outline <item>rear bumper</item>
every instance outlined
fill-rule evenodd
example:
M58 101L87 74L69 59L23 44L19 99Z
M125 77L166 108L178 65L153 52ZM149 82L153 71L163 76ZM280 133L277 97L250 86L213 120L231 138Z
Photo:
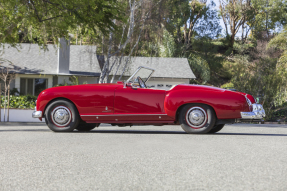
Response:
M240 112L241 116L241 119L246 119L251 120L249 119L253 120L262 119L266 116L265 114L265 110L264 110L262 105L260 104L253 104L251 105L252 109L252 112Z
M265 113L264 115L262 114L258 114L254 112L241 112L241 119L263 119L264 116L265 118Z
M249 106L253 107L251 112L240 112L241 116L241 118L240 119L236 119L236 122L261 122L265 121L263 119L266 115L262 105L260 104L253 104Z
M32 117L35 118L42 118L42 111L35 111L32 113Z

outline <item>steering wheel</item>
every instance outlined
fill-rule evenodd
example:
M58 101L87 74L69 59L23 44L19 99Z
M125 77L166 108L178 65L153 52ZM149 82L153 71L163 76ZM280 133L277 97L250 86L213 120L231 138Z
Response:
M138 76L137 79L139 84L141 88L147 88L147 87L144 81Z

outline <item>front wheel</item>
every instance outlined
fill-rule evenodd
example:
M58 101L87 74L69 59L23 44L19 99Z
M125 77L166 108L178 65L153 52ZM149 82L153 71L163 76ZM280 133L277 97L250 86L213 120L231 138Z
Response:
M179 121L183 130L187 133L192 134L201 134L208 133L213 127L215 123L216 119L215 114L213 110L210 106L202 104L188 104L183 107L180 112L179 117Z
M76 107L71 102L64 100L57 100L48 105L48 106L45 112L45 120L48 126L52 131L57 132L70 132L72 131L78 126L79 122L79 115Z

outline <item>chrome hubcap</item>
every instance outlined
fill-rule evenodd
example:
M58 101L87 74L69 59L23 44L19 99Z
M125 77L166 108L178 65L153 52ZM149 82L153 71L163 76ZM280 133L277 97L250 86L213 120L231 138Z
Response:
M189 125L194 128L199 128L201 127L206 123L207 119L207 115L204 109L203 109L199 107L194 107L190 108L187 112L186 116L186 120Z
M51 115L52 121L53 121L55 125L60 126L65 126L70 123L71 119L71 115L70 111L67 107L63 106L59 106L57 107L52 111Z

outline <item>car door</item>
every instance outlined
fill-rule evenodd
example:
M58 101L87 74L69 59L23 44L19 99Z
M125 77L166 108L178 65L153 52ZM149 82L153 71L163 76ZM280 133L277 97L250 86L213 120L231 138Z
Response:
M136 88L127 86L129 87L119 87L115 90L114 109L114 116L116 121L156 121L165 120L164 103L166 92L165 90L150 89L142 88Z
M78 91L77 93L77 97L78 103L81 103L82 105L78 104L81 115L81 117L84 121L95 122L109 120L111 115L112 116L114 112L113 107L114 109L114 96L115 90L117 87L116 85L112 85L100 84L96 86L93 86L85 91Z

